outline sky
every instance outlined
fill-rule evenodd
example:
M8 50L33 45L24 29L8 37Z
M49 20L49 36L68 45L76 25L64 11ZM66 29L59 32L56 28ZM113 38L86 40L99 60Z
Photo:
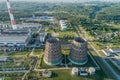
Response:
M120 2L120 0L9 0L12 1L32 1L45 2L83 2L96 1L104 1L107 2L105 1L110 2L117 2L115 1L119 2L118 1ZM0 0L1 1L6 1L4 0Z

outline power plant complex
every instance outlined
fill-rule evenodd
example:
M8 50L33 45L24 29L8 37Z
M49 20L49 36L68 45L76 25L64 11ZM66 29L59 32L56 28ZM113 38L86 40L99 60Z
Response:
M24 28L24 26L21 30L17 25L16 27L16 21L15 23L14 17L12 13L12 10L10 6L10 1L8 0L6 0L7 5L10 18L11 22L12 30L11 29L2 30L0 34L0 47L5 47L3 46L12 47L16 46L18 47L22 47L20 46L24 47L28 44L31 38L31 34L32 35L30 31L29 32L27 27L27 30L23 30ZM59 39L57 38L49 38L48 40L47 38L46 44L44 58L44 62L49 65L60 65L58 64L62 63L63 58L64 60L61 50L61 44ZM74 64L78 65L82 65L87 63L88 59L87 54L87 42L81 38L76 38L72 41L71 45L72 44L70 51L70 54L68 56L69 61ZM66 25L64 21L62 19L60 22L63 28L63 25L66 30ZM42 43L45 40L41 40ZM38 25L39 27L39 24Z
M74 64L78 65L82 65L86 64L88 60L87 53L87 45L86 41L81 38L75 38L72 42L72 47L71 45L70 53L68 57L69 61L73 63ZM57 65L61 63L63 59L63 57L61 51L61 45L59 39L55 38L51 38L46 41L46 45L44 59L45 63L49 65Z
M79 77L76 76L83 76L81 79L86 78L95 79L94 75L95 71L96 70L100 70L100 68L96 61L96 58L94 61L94 54L92 57L92 53L91 51L88 55L88 50L91 49L95 51L94 47L90 42L87 48L87 40L81 38L83 37L77 37L81 35L87 39L87 35L86 37L85 34L84 28L80 27L80 23L78 27L74 29L74 27L70 25L75 24L71 22L71 21L74 16L72 16L72 18L65 19L62 15L66 15L58 11L58 12L54 14L54 9L52 12L51 9L51 4L49 4L48 8L43 9L48 4L44 3L40 3L40 4L33 2L26 6L23 6L25 4L23 3L27 4L27 2L24 2L20 3L23 7L21 8L17 8L21 6L16 2L13 3L13 6L15 6L16 11L15 11L17 19L17 23L14 19L14 17L12 9L10 5L10 0L5 0L8 10L9 17L7 18L6 14L5 15L1 14L4 18L0 17L1 21L0 22L0 64L0 71L3 73L0 73L0 80L3 79L7 80L10 79L17 80L15 79L24 80L31 80L36 79L34 80L41 79L49 79L53 77L55 72L55 79L58 80L64 80L63 78L71 80L75 79L73 78L79 79ZM6 9L5 11L4 4L2 8L1 5L2 11L6 13ZM58 5L62 12L63 11L64 11L60 5ZM71 15L66 14L69 15L66 17L71 17ZM115 50L111 50L111 52L115 52ZM99 78L98 74L100 74L98 72L97 77L98 78ZM30 7L28 6L32 6L30 11ZM38 9L40 9L40 13L39 13ZM39 8L40 6L37 5L43 5ZM115 53L120 52L120 51L116 50L118 51ZM24 14L24 11L28 11L26 12ZM64 77L61 77L61 73L62 75ZM29 16L33 15L33 17ZM70 75L70 71L71 69L71 73ZM77 15L76 18L74 19L77 19ZM19 18L22 17L24 18Z

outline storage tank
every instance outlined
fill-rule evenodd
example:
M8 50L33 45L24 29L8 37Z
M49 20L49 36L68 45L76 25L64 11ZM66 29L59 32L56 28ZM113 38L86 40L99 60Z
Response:
M81 38L79 37L77 38L75 38L72 42L71 50L70 51L70 56L69 54L68 58L73 64L80 65L86 64L88 60L87 53L87 42Z
M77 67L73 67L72 70L72 75L74 76L78 76L78 73L79 71Z
M61 44L58 38L50 38L46 41L46 45L44 59L45 63L49 65L57 65L61 63L63 59L63 55L61 53Z

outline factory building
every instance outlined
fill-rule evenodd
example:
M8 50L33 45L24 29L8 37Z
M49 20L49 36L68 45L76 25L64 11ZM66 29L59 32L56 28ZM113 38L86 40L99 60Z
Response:
M81 38L75 38L72 42L71 50L70 51L70 56L69 54L68 58L73 64L80 65L86 64L88 60L87 55L87 45L86 41L85 41Z
M28 32L30 31L22 31L14 30L16 31L12 30L13 31L8 30L10 31L5 31L0 33L0 47L5 47L3 46L10 47L15 47L13 46L20 47L25 47L28 43L31 38L31 33Z
M42 25L38 23L24 23L20 24L17 24L17 28L20 29L26 29L24 30L31 29L39 29Z
M74 76L78 76L79 70L77 67L73 67L72 70L72 75Z
M47 32L43 32L45 33L40 33L39 36L40 42L45 42L46 36L47 36Z
M48 21L53 22L57 20L53 17L51 16L32 16L34 17L24 18L20 18L20 20L31 21Z
M61 63L63 59L63 57L61 53L61 44L59 40L60 39L55 38L51 38L47 40L46 43L45 53L44 58L45 63L49 65L57 65Z
M60 20L60 27L62 31L67 29L67 24L66 26L65 20Z
M8 0L6 0L6 2L8 10L9 16L10 16L11 24L12 27L11 27L7 25L0 25L1 30L0 33L0 50L5 50L9 48L9 51L12 47L15 51L16 46L18 48L22 48L26 47L26 46L30 40L31 38L31 32L28 31L22 28L23 29L19 29L16 25L16 21L14 19L13 12L12 14L12 9L10 5L10 1Z

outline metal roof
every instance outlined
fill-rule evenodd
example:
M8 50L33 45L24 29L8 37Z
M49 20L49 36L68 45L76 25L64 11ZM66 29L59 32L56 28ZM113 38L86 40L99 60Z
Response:
M29 36L0 36L0 43L15 43L13 42L20 43L25 43L28 37Z

